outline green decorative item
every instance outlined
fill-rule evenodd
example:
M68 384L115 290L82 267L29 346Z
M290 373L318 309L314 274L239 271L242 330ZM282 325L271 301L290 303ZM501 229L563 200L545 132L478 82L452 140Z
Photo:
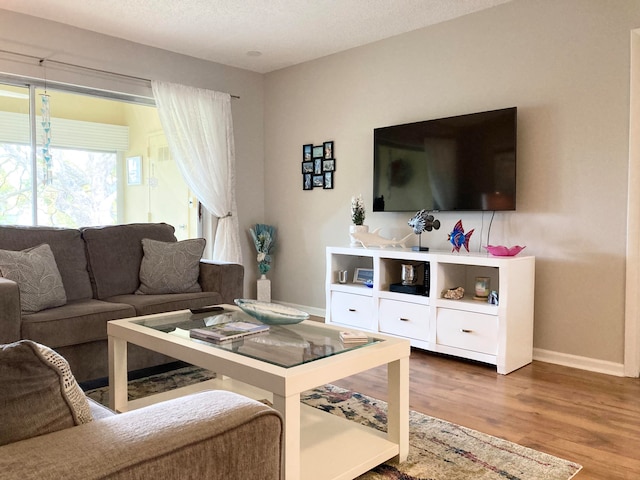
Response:
M354 234L364 234L368 233L369 229L367 225L364 225L365 215L365 209L364 202L361 195L351 197L351 219L352 223L349 227L350 245L353 247L360 246L360 242L354 237Z
M276 235L276 229L274 226L263 224L256 224L254 228L250 230L257 252L257 259L259 271L261 275L265 275L270 270L271 266L272 258L271 254L275 247Z
M365 211L364 202L361 195L353 196L351 200L351 219L353 224L358 226L364 224L365 216Z

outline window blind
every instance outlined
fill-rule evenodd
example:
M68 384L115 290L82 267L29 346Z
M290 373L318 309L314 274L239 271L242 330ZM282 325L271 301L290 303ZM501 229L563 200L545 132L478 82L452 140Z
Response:
M129 126L124 126L57 118L51 117L51 143L53 147L116 152L117 151L125 151L129 149ZM28 114L0 111L0 143L30 144L29 132L29 118ZM43 134L41 123L41 118L36 116L36 140L40 145Z

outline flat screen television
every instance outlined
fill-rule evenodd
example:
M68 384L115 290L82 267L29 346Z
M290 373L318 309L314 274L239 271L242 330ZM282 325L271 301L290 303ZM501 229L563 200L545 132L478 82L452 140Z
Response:
M422 209L434 211L499 211L516 209L516 165L517 107L503 109L379 128L374 129L374 160L373 211L416 212Z

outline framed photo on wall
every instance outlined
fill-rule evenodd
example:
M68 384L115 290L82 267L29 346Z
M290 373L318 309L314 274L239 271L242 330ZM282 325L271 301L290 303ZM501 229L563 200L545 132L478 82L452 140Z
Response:
M324 172L324 180L323 189L333 189L333 172Z
M307 144L303 145L303 161L308 161L312 159L312 153L313 145L311 144Z
M135 156L133 157L127 157L126 161L127 175L127 185L142 185L142 156Z
M314 169L314 166L313 161L309 160L311 161L303 161L302 164L302 173L304 174L309 173L313 173Z
M321 145L305 144L302 145L302 152L301 173L303 177L303 190L312 190L315 188L321 188L327 190L334 189L336 162L333 141L325 141Z
M313 190L312 175L311 173L304 173L303 176L303 190Z
M328 141L323 143L323 158L326 159L332 159L334 156L334 150L333 141Z
M323 160L323 164L322 168L324 172L331 172L335 171L335 159L331 159L327 160Z

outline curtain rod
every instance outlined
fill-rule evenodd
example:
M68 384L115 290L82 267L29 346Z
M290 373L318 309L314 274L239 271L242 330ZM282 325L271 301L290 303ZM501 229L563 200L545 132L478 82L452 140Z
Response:
M151 80L146 78L125 74L84 66L56 60L48 59L36 56L0 49L0 53L3 53L25 57L37 60L40 65L42 65L46 62L53 63L69 67L82 69L93 72L111 75L134 80L146 82L150 84ZM234 95L229 95L234 99L240 99L240 96Z

